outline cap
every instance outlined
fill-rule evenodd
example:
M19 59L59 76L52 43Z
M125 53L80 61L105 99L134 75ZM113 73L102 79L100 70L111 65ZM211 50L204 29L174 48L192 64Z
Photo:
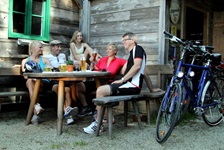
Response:
M51 47L52 46L61 44L63 43L59 40L54 40L50 42Z

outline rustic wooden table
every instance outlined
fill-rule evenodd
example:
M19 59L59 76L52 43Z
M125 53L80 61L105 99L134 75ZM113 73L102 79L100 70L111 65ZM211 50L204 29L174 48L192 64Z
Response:
M57 135L61 135L62 134L63 116L64 95L64 81L75 81L73 82L72 83L72 98L74 99L76 98L75 91L75 85L76 81L84 81L88 78L94 78L96 83L96 86L99 87L100 85L100 79L103 78L107 78L110 76L110 72L89 71L82 72L74 71L72 72L53 72L33 73L24 73L23 76L27 76L29 78L35 78L36 80L33 95L30 104L29 109L26 120L26 125L28 125L30 123L32 115L33 115L34 107L34 106L36 103L39 92L41 81L42 79L46 79L55 80L59 81L58 95L58 103L57 118L58 116L57 123Z

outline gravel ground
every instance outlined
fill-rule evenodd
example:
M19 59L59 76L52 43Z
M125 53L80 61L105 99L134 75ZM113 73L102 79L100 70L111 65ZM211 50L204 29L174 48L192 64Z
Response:
M131 149L148 150L172 150L207 149L220 150L224 149L223 134L224 136L224 125L222 122L219 126L213 127L209 127L200 119L192 119L185 122L175 128L172 134L164 144L159 144L155 139L155 124L147 125L143 121L143 130L139 130L136 122L133 122L132 118L132 114L130 114L128 122L128 127L123 127L123 115L117 111L115 114L115 118L116 122L113 126L113 140L109 140L107 130L98 136L85 134L82 128L90 124L92 117L90 116L77 119L75 124L67 126L64 120L63 134L59 136L56 135L56 113L51 109L47 109L42 114L43 122L38 125L31 125L25 126L26 111L20 111L0 113L0 150L43 150L60 149L58 150L82 149L87 150L92 149L103 150L107 149L114 150L127 150Z

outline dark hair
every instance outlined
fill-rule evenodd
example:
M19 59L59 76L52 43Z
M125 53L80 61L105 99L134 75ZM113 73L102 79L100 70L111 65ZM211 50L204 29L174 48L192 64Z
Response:
M135 34L131 32L127 32L121 37L129 36L129 38L133 38L131 37L135 36Z
M130 37L129 38L134 40L136 45L137 43L137 37L134 33L130 32L126 32L122 37L124 38L126 36Z

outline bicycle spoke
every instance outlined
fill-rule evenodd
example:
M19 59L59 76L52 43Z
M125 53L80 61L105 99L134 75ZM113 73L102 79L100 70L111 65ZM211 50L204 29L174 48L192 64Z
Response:
M165 95L163 100L157 117L156 128L157 136L156 140L160 143L162 143L166 141L170 135L171 134L176 122L177 117L180 107L181 95L180 97L181 89L181 88L179 84L174 84L171 88L169 92ZM166 97L167 96L169 97Z
M219 89L217 89L216 82L212 82L208 81L203 91L202 98L203 102L202 106L204 109L204 114L203 112L202 117L204 121L204 122L210 126L214 126L220 124L222 121L222 110L220 100L221 96L220 95Z

